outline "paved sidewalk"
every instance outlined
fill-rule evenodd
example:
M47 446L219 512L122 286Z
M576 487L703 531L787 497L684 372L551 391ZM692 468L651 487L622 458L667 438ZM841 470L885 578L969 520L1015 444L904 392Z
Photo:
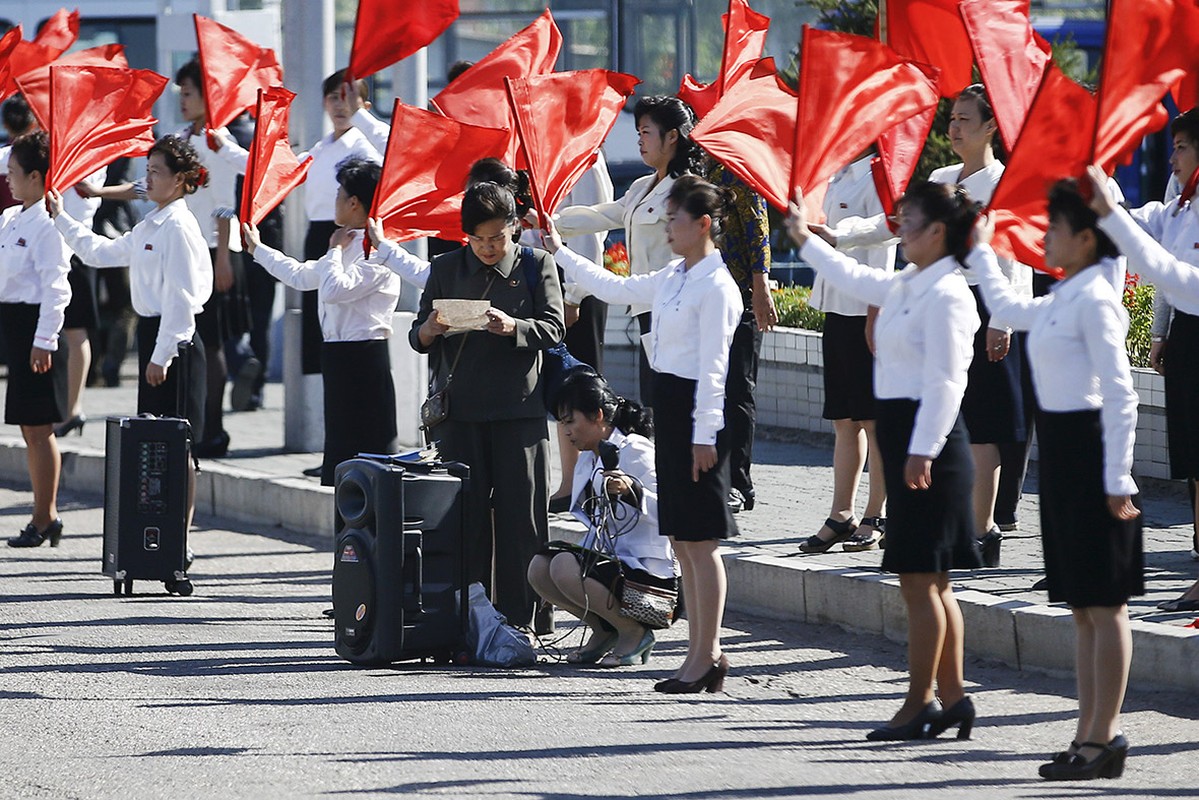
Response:
M831 442L821 436L791 435L790 440L764 439L755 444L756 509L737 516L743 534L726 546L730 568L730 606L778 617L836 624L902 641L904 631L895 578L879 572L880 551L795 555L798 543L818 529L828 511L832 491ZM198 510L261 525L282 525L316 546L328 546L332 514L332 490L300 472L319 463L319 454L283 453L282 386L269 384L266 407L255 412L227 413L224 421L232 439L229 457L204 462ZM1066 608L1047 606L1047 595L1031 588L1042 572L1035 470L1020 508L1020 530L1004 537L1001 568L955 573L954 579L967 612L967 647L971 652L1022 667L1067 671L1070 667L1072 626ZM1155 605L1181 593L1199 574L1199 564L1190 560L1186 490L1173 484L1144 480L1147 595L1129 604L1136 626L1138 663L1134 663L1134 681L1177 688L1199 688L1199 630L1186 628L1197 615L1160 612ZM87 492L101 491L105 416L131 413L135 407L135 389L130 375L121 388L88 388L84 400L90 419L81 436L67 436L60 444L64 454L64 486ZM24 480L23 447L15 427L0 431L0 479ZM559 517L553 535L568 535L573 524Z

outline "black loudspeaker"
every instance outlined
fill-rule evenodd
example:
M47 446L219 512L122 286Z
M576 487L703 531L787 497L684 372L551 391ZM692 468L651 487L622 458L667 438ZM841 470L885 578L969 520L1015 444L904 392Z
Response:
M452 658L465 645L466 605L458 601L465 573L462 539L465 488L470 472L464 464L416 464L361 457L340 463L335 470L335 497L333 591L336 653L356 664L376 665L418 658Z
M186 596L192 594L192 585L186 574L190 563L187 544L187 498L191 437L190 425L186 419L138 416L109 418L106 423L105 488L103 538L103 573L113 578L114 594L132 594L133 580L161 580L168 591Z

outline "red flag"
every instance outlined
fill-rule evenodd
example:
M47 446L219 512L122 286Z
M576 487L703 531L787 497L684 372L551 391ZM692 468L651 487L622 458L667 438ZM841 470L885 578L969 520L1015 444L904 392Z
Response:
M871 166L877 192L886 215L891 216L896 201L905 191L917 166L924 146L932 127L937 110L936 105L881 134L878 141L879 158Z
M1094 160L1109 174L1147 134L1164 126L1168 117L1159 100L1194 66L1199 50L1199 7L1194 0L1111 0L1098 99L1098 120L1095 131Z
M249 224L257 225L298 185L305 180L312 159L298 162L288 140L290 105L296 94L280 86L259 89L256 104L256 127L246 166L240 210L241 219Z
M962 0L960 11L994 113L997 126L1005 147L1010 151L1014 145L1051 56L1050 44L1033 30L1029 17L1030 0Z
M398 3L393 0L359 0L347 78L365 78L424 48L440 36L459 16L459 0L410 0Z
M151 71L97 66L55 66L50 69L49 94L49 111L50 167L46 183L47 190L68 188L120 157L143 155L154 143L152 128L158 121L152 115L152 108L168 82L166 78Z
M45 64L18 76L17 83L39 124L44 130L50 130L50 79L51 67L82 66L123 69L130 67L124 55L124 46L117 44L109 44L75 52L57 59L51 64Z
M939 81L941 96L949 98L956 97L964 87L972 82L972 52L963 22L958 12L959 0L879 0L878 39L892 47L900 56L938 67L941 71Z
M722 16L722 25L725 32L720 71L711 85L698 84L690 75L685 75L679 89L678 96L692 107L701 120L731 84L751 70L760 57L765 44L770 18L750 9L746 0L729 0L729 11Z
M0 41L0 103L20 90L15 80L18 76L35 69L47 65L60 55L61 51L21 39L21 26L9 30Z
M462 195L472 163L482 158L502 156L510 137L509 131L470 125L396 101L380 180L370 215L381 218L388 236L400 242L432 234L446 239L464 241L460 218Z
M692 140L777 208L785 211L790 194L791 155L795 140L796 95L777 78L772 59L761 59L752 71L730 86L705 118L698 123L691 133Z
M1199 101L1199 65L1196 65L1189 74L1180 79L1171 92L1176 105L1180 111L1186 111L1196 106ZM0 58L2 58L2 48L0 48Z
M599 69L555 73L508 82L509 97L520 143L529 171L535 207L546 214L552 214L565 196L594 162L598 151L617 119L622 108L640 80L631 75Z
M511 138L503 159L510 166L522 167L517 158L519 150L504 83L506 77L514 80L552 72L562 45L562 37L548 8L538 19L511 37L457 78L433 98L433 105L445 115L462 122L477 126L509 129Z
M217 129L226 125L244 111L256 107L259 90L281 85L283 81L283 71L274 51L260 46L228 27L195 13L194 18L203 85L202 89L207 111L207 124L210 129Z
M79 34L79 11L68 12L66 8L62 8L46 21L33 41L39 45L58 50L60 54L68 49L77 41Z
M1068 78L1055 65L1049 64L1016 144L990 202L990 209L995 213L996 231L993 245L997 252L1040 270L1061 276L1060 271L1048 269L1044 262L1043 238L1048 225L1047 192L1054 182L1063 178L1083 176L1090 159L1090 149L1094 134L1096 100L1091 93Z
M936 69L903 59L890 48L870 38L804 27L801 48L796 134L789 187L803 188L810 210L821 214L821 203L829 178L889 129L936 106L938 99Z

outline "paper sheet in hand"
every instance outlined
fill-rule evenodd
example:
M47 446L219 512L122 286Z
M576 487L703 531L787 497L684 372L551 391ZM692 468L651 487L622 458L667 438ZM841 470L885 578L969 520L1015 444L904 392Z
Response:
M486 328L489 321L485 312L492 306L488 300L476 300L445 298L433 299L433 308L438 312L440 321L451 326L448 335L465 332L471 330L482 330Z

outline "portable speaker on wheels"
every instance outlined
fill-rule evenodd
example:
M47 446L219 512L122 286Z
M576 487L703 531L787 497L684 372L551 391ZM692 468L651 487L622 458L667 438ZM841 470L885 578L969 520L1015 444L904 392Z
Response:
M103 527L103 573L113 578L114 594L132 594L134 580L162 580L168 592L189 596L193 587L188 577L187 516L188 463L191 456L191 431L187 419L146 416L108 418L106 430L104 522Z
M458 463L424 464L360 457L340 463L335 470L335 547L333 577L333 594L336 653L356 664L376 665L418 658L451 658L464 648L467 606L458 603L456 595L463 587L464 557L462 542L464 495L470 468Z

